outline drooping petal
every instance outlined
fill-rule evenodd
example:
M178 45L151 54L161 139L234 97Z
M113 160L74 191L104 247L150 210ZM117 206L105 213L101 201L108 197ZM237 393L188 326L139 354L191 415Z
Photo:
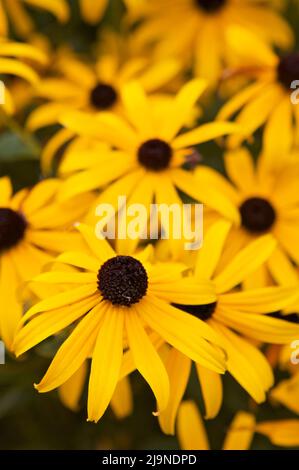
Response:
M52 390L58 387L67 381L79 368L89 356L91 354L100 329L105 311L105 306L100 305L96 307L82 319L70 335L64 342L57 352L41 382L35 386L40 393L44 393Z
M191 360L186 356L174 348L171 348L166 357L165 364L170 383L170 395L168 404L166 408L159 416L159 423L162 430L165 434L173 435L175 432L175 428L177 413L185 392L190 374L191 366Z
M110 402L118 382L122 360L123 352L123 334L124 318L125 314L123 310L109 305L104 315L103 322L97 337L96 344L93 352L91 370L88 393L88 420L98 422L106 410Z
M178 427L177 431L181 450L209 450L209 444L203 421L196 406L194 402L188 401L183 402L179 410L178 417Z
M156 398L159 412L165 410L169 399L169 380L164 365L157 352L154 348L145 331L139 318L140 312L138 307L135 309L130 309L126 316L126 324L129 346L132 353L133 359L136 367L144 378L147 381L154 393Z
M197 364L196 365L197 373L200 384L204 402L205 408L205 419L211 419L215 418L218 414L220 410L222 403L223 395L222 384L222 380L219 374L216 373Z
M17 357L49 337L61 331L87 313L98 304L99 300L97 295L89 298L75 304L53 310L42 314L35 317L28 323L24 327L19 330L15 338L14 347L14 351Z
M255 430L255 420L254 416L248 413L240 411L234 418L230 426L223 445L223 450L247 450L249 449L254 436Z

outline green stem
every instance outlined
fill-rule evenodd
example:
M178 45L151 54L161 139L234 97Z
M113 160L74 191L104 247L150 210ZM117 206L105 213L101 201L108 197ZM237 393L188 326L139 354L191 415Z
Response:
M36 138L32 134L28 132L23 128L20 125L12 116L9 116L0 106L0 120L5 126L19 137L30 150L30 153L34 159L40 160L41 150L42 150L40 145Z

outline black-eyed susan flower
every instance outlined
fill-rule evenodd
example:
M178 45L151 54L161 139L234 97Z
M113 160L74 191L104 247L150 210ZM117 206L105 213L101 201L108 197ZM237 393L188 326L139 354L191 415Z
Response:
M45 54L37 48L29 44L25 44L17 42L7 41L3 39L0 39L0 72L3 77L4 91L4 97L3 104L1 104L2 109L8 114L13 114L15 111L14 99L10 91L9 79L6 81L5 77L12 76L20 78L24 80L33 86L35 86L39 80L39 76L33 66L28 63L29 60L32 64L41 65L45 65L47 62L47 58Z
M7 36L9 32L9 25L11 23L16 33L21 37L28 37L34 29L34 24L26 9L26 6L31 7L36 7L47 11L55 15L58 20L65 23L69 17L69 6L67 0L2 0L0 7L0 36Z
M249 0L143 0L139 2L128 2L129 14L133 18L144 18L144 22L137 31L135 41L142 45L157 42L157 48L160 54L182 56L193 64L196 75L202 77L207 78L214 84L221 75L225 64L229 62L231 52L227 38L227 33L232 26L241 25L247 30L251 31L266 43L275 45L286 49L293 43L293 35L288 25L267 2L260 3ZM177 34L179 28L181 34ZM248 46L245 42L244 47Z
M52 76L43 78L36 88L36 96L48 102L39 106L31 113L26 126L32 131L45 126L57 123L60 115L72 110L80 109L94 113L102 111L114 111L120 113L122 110L120 96L123 85L133 79L138 79L149 94L160 90L174 78L178 73L180 66L176 60L170 59L151 61L144 57L131 57L123 56L120 50L111 50L99 51L99 56L95 64L90 64L82 60L73 53L66 51L57 58L55 66L56 71Z
M281 278L286 268L284 268L289 257L295 263L299 263L298 239L299 233L298 220L298 209L299 199L297 193L299 167L294 159L280 151L284 146L284 135L281 135L280 146L274 146L271 138L265 141L263 152L255 166L249 151L246 148L225 153L225 167L231 183L217 172L207 167L199 167L195 173L195 178L199 186L203 182L217 188L234 204L240 215L241 222L239 226L234 225L230 233L226 247L223 262L228 260L250 241L266 233L271 233L277 241L277 248L266 264L260 267L259 272L247 280L254 286L261 286L271 283L270 271L272 276ZM285 276L283 284L287 283L295 285L299 285L293 275L287 280Z
M180 132L206 85L205 81L196 79L187 83L176 96L165 106L164 100L160 103L158 98L153 105L137 82L131 82L124 86L122 96L126 119L111 113L103 113L93 116L80 112L67 114L61 121L68 130L88 139L98 139L102 148L95 146L94 150L89 149L89 157L82 159L82 154L78 150L62 164L64 172L68 174L61 188L60 195L61 200L65 200L79 193L109 185L101 194L97 200L95 206L101 203L110 204L116 208L119 195L126 196L128 205L135 203L143 204L150 215L150 207L155 197L156 204L182 204L178 189L213 208L218 207L222 215L228 215L238 223L239 217L238 212L224 195L208 184L197 185L192 173L182 168L187 156L194 153L193 145L200 144L224 135L239 131L233 124L226 122L220 123L211 122L184 133ZM113 152L102 147L108 144L113 147ZM92 208L91 215L94 221L95 212ZM118 240L119 245L123 242Z
M77 233L72 230L72 224L80 220L92 200L90 195L86 195L84 199L80 198L80 206L77 201L64 205L55 203L55 197L59 184L59 180L47 180L38 184L31 190L24 189L13 195L10 179L5 177L0 179L0 294L1 302L0 325L0 335L9 350L11 348L15 332L23 311L24 300L22 294L23 284L40 272L44 264L50 261L54 256L71 246L75 249L80 247L81 241Z
M237 288L249 274L256 271L269 257L275 248L275 240L270 236L263 236L249 244L235 256L231 257L225 268L218 268L220 258L225 245L228 241L229 223L225 221L217 221L206 233L203 246L198 252L194 273L195 279L200 282L204 279L210 283L216 298L215 302L202 306L189 305L185 306L174 305L208 324L222 337L227 355L227 370L255 401L261 403L266 399L266 393L273 384L273 376L271 367L261 352L248 339L286 345L299 335L299 326L274 318L266 314L282 309L292 303L299 295L295 289L275 287L241 290ZM163 353L170 380L170 400L167 408L159 417L160 424L164 432L174 434L177 410L186 390L191 368L191 360L173 348ZM206 418L211 419L217 415L222 403L222 381L218 374L195 363L206 411Z
M219 120L228 119L235 117L237 122L243 126L249 140L256 130L265 125L265 132L271 133L273 147L277 143L281 149L280 136L288 146L284 152L288 152L293 144L299 144L299 104L297 103L296 82L299 78L299 52L294 52L278 56L271 49L264 45L252 35L240 28L235 28L230 31L231 42L238 51L240 56L240 65L238 73L242 76L250 79L251 83L244 87L225 103L218 115ZM243 136L228 138L228 144L232 147L237 147L242 142ZM243 37L243 41L247 44L248 48L242 48L240 38Z
M299 420L295 419L283 420L278 420L257 422L254 415L240 410L235 416L225 434L222 450L249 450L255 434L260 434L267 437L273 444L284 447L291 447L298 446L299 442ZM181 450L210 450L209 439L201 416L194 402L190 401L185 401L180 408L178 418L178 428L177 432Z
M151 341L151 332L160 335L165 341L202 365L218 373L223 373L225 369L225 356L218 339L218 335L205 323L191 315L171 306L170 303L194 303L205 304L214 301L215 297L205 288L206 282L197 285L187 278L183 279L181 273L182 267L174 264L152 264L148 259L152 252L148 249L136 255L117 255L105 239L97 239L94 230L84 225L78 225L86 243L86 251L66 253L57 258L57 262L69 264L82 269L77 272L50 272L39 275L32 283L57 284L65 286L64 290L58 294L45 299L31 308L24 316L22 322L23 326L17 334L14 349L18 356L50 336L71 325L75 327L56 354L46 374L36 388L42 393L55 389L67 381L80 367L89 356L93 357L89 382L88 405L88 420L98 422L109 404L122 373L123 349L129 347L135 365L152 389L156 397L159 411L166 408L169 396L169 381L164 365Z

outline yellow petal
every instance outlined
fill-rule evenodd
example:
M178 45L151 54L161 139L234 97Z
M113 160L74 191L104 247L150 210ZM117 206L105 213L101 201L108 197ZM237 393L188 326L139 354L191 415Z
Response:
M276 240L270 235L265 235L253 241L235 256L231 262L213 279L218 293L222 293L228 291L242 282L248 275L252 273L268 259L276 247Z
M92 352L103 318L105 311L105 307L101 306L97 306L82 319L70 335L64 342L57 352L48 369L45 375L39 384L35 386L40 393L44 393L52 390L60 386L64 383L77 371Z
M39 78L37 73L28 65L14 59L5 58L1 58L0 65L0 74L8 74L17 76L25 80L34 85L38 82Z
M223 250L224 245L227 239L228 233L231 227L231 223L221 220L216 222L210 227L205 236L203 246L198 252L195 269L195 277L197 280L204 279L211 279L215 271Z
M166 434L174 435L177 413L185 392L190 374L191 366L191 360L174 348L172 348L168 353L165 363L166 369L169 377L170 385L170 395L168 404L166 408L158 417L160 426L163 432Z
M9 177L4 177L0 178L0 207L4 207L8 206L10 198L11 198L13 190L12 187L11 181L10 181Z
M169 398L169 380L163 363L148 337L143 327L139 317L138 309L130 309L126 316L126 326L130 350L132 351L133 359L136 367L150 386L156 398L159 411L163 411L167 406Z
M224 122L217 121L219 122L208 123L201 126L189 132L183 134L175 139L172 144L175 149L179 149L188 147L210 141L223 136L231 134L239 133L242 131L241 127L234 123Z
M283 420L262 422L257 424L256 428L256 432L267 436L274 445L282 446L287 447L294 447L299 445L299 419L294 419L292 420Z
M14 347L14 351L17 357L22 354L52 335L56 334L79 319L83 315L95 306L98 302L98 296L94 296L86 300L79 302L74 305L56 309L46 313L44 313L34 318L22 328L18 332L15 338Z
M198 319L193 316L174 308L162 301L157 299L152 296L148 296L145 301L141 301L138 307L145 322L155 331L159 334L169 343L191 359L219 373L223 373L225 369L225 360L223 352L218 350L205 340L206 339L216 344L221 344L220 338L214 332L206 323Z
M140 134L141 141L145 141L151 138L154 134L153 119L150 103L144 91L139 82L132 81L128 83L123 86L122 91L122 100L128 117L133 126L137 129Z
M225 167L227 172L230 179L241 191L250 192L254 191L257 183L255 175L255 170L253 160L248 150L244 148L233 151L225 153Z
M262 403L266 398L266 392L273 384L273 374L270 366L260 351L247 341L238 336L227 328L217 323L217 325L215 320L210 320L211 325L222 335L228 356L227 359L227 368L230 373L257 403Z
M240 411L234 418L230 426L223 445L223 450L248 450L250 447L254 436L255 430L255 420L254 416L248 413Z
M91 370L88 393L88 420L98 422L106 410L110 402L116 387L119 377L123 353L123 330L125 313L123 309L114 307L110 305L105 313L100 331L97 337L96 344L93 353Z
M207 182L199 185L193 174L187 171L180 169L175 169L171 171L171 176L175 185L182 191L196 200L201 202L211 209L215 210L229 220L234 221L238 226L240 219L239 212L235 206L223 192L216 187L212 186Z
M62 263L69 264L76 267L88 270L94 272L98 272L99 268L99 264L97 260L91 256L83 252L67 252L60 255L56 258L57 263Z
M83 389L87 375L88 370L87 365L87 361L85 361L80 368L76 371L74 375L69 378L65 383L60 386L58 391L60 399L64 406L68 408L73 411L79 411L79 402L83 392Z
M179 443L182 450L209 450L209 444L207 435L205 430L203 421L196 406L194 402L188 401L183 402L179 410L178 417L178 428L177 430Z
M204 281L195 282L192 278L184 278L177 281L162 281L150 286L149 291L151 293L156 297L164 300L170 303L173 303L185 305L205 305L216 301L216 296L214 288L211 283Z
M95 234L95 230L91 227L84 224L78 224L77 227L84 239L86 243L92 252L101 262L105 262L107 260L116 256L116 254L112 248L109 244L107 240L103 239L98 239Z
M108 4L108 0L80 0L80 5L81 13L83 18L87 23L94 24L98 23L102 18L105 12L105 10Z
M0 327L0 335L5 344L8 349L12 349L12 346L17 327L23 311L23 306L22 299L18 297L18 290L20 287L20 280L15 269L13 262L9 253L0 256L0 292L1 304Z
M125 377L119 381L117 385L113 395L111 399L111 406L115 415L119 419L123 419L132 414L133 408L133 400L131 388L129 378Z
M58 294L41 301L29 309L25 315L23 316L22 321L24 323L36 314L39 313L48 311L69 305L72 305L81 300L86 299L96 293L97 289L95 285L88 285L86 286L81 286ZM100 300L100 295L98 292L99 298Z
M215 418L218 414L220 410L222 403L223 395L222 384L222 380L219 374L216 373L197 364L196 365L197 373L200 384L204 402L205 406L205 419L211 419Z
M179 131L188 120L193 109L197 101L202 93L203 93L207 86L207 82L202 79L193 79L183 86L180 91L175 98L172 107L171 113L170 113L163 129L161 129L161 137L167 141L171 140Z
M294 340L298 339L299 335L299 325L293 324L287 321L274 318L270 316L251 313L247 314L242 312L233 311L219 307L214 315L216 319L222 322L226 325L236 330L245 336L259 341L277 344L285 344L290 343Z

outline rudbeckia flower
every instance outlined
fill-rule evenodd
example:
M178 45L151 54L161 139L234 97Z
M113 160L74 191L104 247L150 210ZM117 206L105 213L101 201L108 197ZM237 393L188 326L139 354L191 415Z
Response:
M96 24L101 20L104 15L109 3L109 0L79 0L79 4L82 16L85 22L92 24Z
M256 130L265 125L265 132L271 133L274 143L278 142L281 135L288 146L285 151L290 150L293 143L299 144L299 105L295 101L298 96L295 83L299 76L299 52L294 52L278 56L271 49L264 45L252 35L239 28L235 28L230 31L231 43L239 53L241 63L240 68L236 67L236 73L243 77L248 77L252 82L244 87L225 103L218 115L218 120L230 119L236 116L236 121L244 128L245 134L249 140ZM243 136L228 138L228 144L235 148L242 142ZM247 44L247 48L239 50L242 40ZM244 49L248 53L244 55ZM292 102L292 94L295 94Z
M177 55L192 62L197 76L207 78L214 84L220 77L225 64L229 61L230 49L226 34L233 25L240 25L252 32L266 43L287 49L293 42L293 35L285 20L265 2L260 4L251 0L143 0L139 2L128 2L129 16L146 19L137 30L135 41L142 46L157 41L157 49L161 55Z
M225 221L217 221L206 233L203 246L198 252L194 273L195 281L208 281L216 297L215 302L202 306L190 305L184 306L175 304L175 308L180 308L207 323L222 337L227 355L227 370L258 404L266 399L266 393L273 384L273 374L270 366L263 355L250 340L281 344L289 343L299 335L299 326L267 315L288 306L299 295L294 288L275 287L252 289L241 291L236 288L269 257L275 248L275 240L270 236L266 235L252 242L231 259L224 268L219 269L218 265L225 245L229 242L228 235L230 224ZM173 348L163 354L170 379L170 398L168 407L159 417L160 425L166 434L174 434L177 411L186 389L191 369L191 360ZM222 381L218 374L196 363L197 374L201 387L206 410L206 419L214 418L219 412L222 402Z
M0 39L0 72L4 77L4 103L0 105L7 114L13 114L15 111L14 99L9 90L9 80L6 84L5 77L7 75L21 78L33 86L37 84L39 78L38 74L30 64L26 63L29 61L34 64L41 65L45 65L47 62L47 58L45 54L37 48L28 44L19 43Z
M113 250L105 239L97 239L93 229L85 225L78 225L86 243L86 251L66 253L56 259L59 264L67 264L80 268L78 272L56 272L42 273L32 283L57 284L66 286L64 290L58 294L45 299L33 306L22 319L23 328L17 333L14 349L18 356L50 336L74 324L74 328L56 354L46 374L36 388L42 393L55 389L67 381L80 367L88 357L92 358L88 397L88 420L97 422L102 416L110 402L122 373L123 350L126 345L130 348L135 365L152 389L156 397L159 411L166 408L168 402L169 390L168 378L164 365L152 343L153 335L160 335L168 343L207 368L222 374L225 369L225 356L218 339L218 335L206 324L193 316L172 307L169 303L195 303L204 304L214 301L214 296L205 288L206 282L197 285L187 278L182 278L181 271L183 267L172 264L153 264L148 260L152 252L148 249L136 255L119 255Z
M80 204L76 201L62 205L55 202L55 197L59 184L59 180L47 180L38 184L31 190L24 189L13 195L11 183L8 177L2 177L0 181L0 294L1 302L0 325L0 334L8 349L11 349L15 332L23 311L23 300L22 295L23 284L40 272L44 264L49 262L55 256L67 247L79 248L81 243L77 233L71 230L72 224L80 219L91 202L91 196L87 195L80 199Z
M159 99L153 107L140 85L135 81L123 86L122 97L126 119L111 113L102 113L92 117L83 113L70 113L60 119L69 131L74 132L85 138L96 139L101 142L102 150L89 151L89 158L85 159L78 151L62 165L65 173L67 169L70 175L63 183L59 197L64 200L92 189L99 189L105 185L109 185L101 194L97 200L95 206L101 203L110 204L117 207L118 195L126 196L128 205L136 202L144 205L150 214L150 205L154 200L159 204L182 204L178 189L213 208L218 207L222 215L232 217L238 223L239 217L238 212L224 195L208 184L197 185L191 172L182 168L186 158L194 153L193 145L200 144L224 135L240 131L233 124L226 122L220 123L211 122L184 133L180 132L201 94L206 89L206 81L195 79L186 84L167 106L159 105ZM102 147L108 143L114 148L112 152ZM91 215L96 214L92 208Z
M36 88L36 96L49 101L35 109L31 114L27 122L27 127L32 131L42 127L57 123L59 116L70 110L82 109L93 113L103 111L122 111L120 100L121 90L124 84L133 79L138 79L149 94L160 90L178 74L180 66L176 60L170 59L150 61L141 57L122 57L120 51L110 51L99 52L99 58L93 66L81 60L73 53L67 52L56 61L56 72L53 76L42 79Z
M253 439L256 433L266 436L273 444L284 447L293 447L299 445L299 420L295 419L285 420L277 420L261 422L257 422L253 414L240 411L235 416L229 427L224 440L222 450L249 450ZM178 439L182 450L209 450L210 446L208 436L206 432L202 418L194 402L186 401L180 407L178 418Z
M65 23L69 17L69 8L67 0L2 0L0 7L0 36L7 36L9 31L9 23L12 23L13 28L20 37L28 37L34 29L34 25L29 14L27 12L25 6L36 7L47 11L55 15L58 20Z
M195 178L199 187L202 182L218 189L234 204L240 215L241 223L238 227L235 223L229 235L223 259L224 264L236 253L250 241L266 233L271 233L277 241L277 248L266 264L260 267L259 272L247 280L255 287L271 284L270 272L274 278L283 276L285 271L288 258L299 264L299 253L297 240L299 236L298 211L299 198L297 188L298 184L299 166L292 158L281 152L284 145L284 135L281 135L280 144L276 146L272 138L265 140L263 152L257 162L256 167L248 150L242 149L225 153L225 168L230 180L230 182L217 172L207 167L198 167L195 173ZM299 285L293 276L287 280L285 275L283 284ZM281 156L285 155L285 163Z

